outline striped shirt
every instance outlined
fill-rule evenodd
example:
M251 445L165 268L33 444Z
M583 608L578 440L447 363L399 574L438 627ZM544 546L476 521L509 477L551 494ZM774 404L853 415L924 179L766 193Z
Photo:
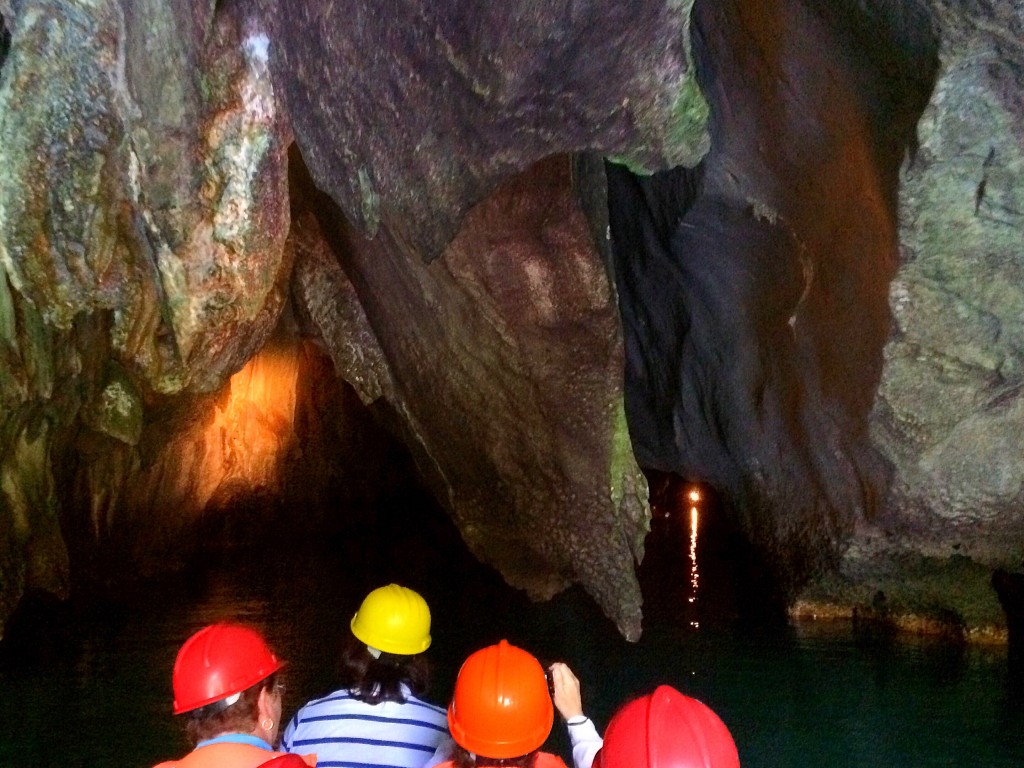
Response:
M421 768L436 761L435 752L440 746L444 755L451 749L445 709L418 699L406 691L405 703L385 701L375 705L364 703L343 689L322 698L311 701L298 710L284 731L281 747L286 752L303 754L316 753L318 768Z

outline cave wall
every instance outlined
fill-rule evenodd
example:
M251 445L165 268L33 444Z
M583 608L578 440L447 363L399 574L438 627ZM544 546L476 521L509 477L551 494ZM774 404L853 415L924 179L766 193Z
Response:
M627 338L627 412L640 464L710 482L726 493L741 526L773 568L783 592L791 595L811 576L834 567L858 521L875 516L887 485L887 468L872 444L866 426L883 365L882 350L891 328L887 289L898 265L897 210L898 169L914 139L914 125L928 99L936 66L936 38L924 8L912 4L871 19L852 6L784 2L696 4L693 16L700 84L711 105L711 150L700 165L639 178L618 167L609 168L610 205L617 277Z
M5 54L0 72L0 284L0 453L3 571L0 606L5 617L27 589L66 594L70 574L66 536L77 530L105 531L121 514L123 472L112 473L102 493L82 504L61 495L75 487L65 468L79 455L107 461L135 447L145 427L147 409L162 398L217 389L260 348L275 327L283 305L291 261L286 242L289 218L285 158L290 134L275 101L266 68L266 39L255 16L223 13L215 20L211 3L28 2L0 3L5 32ZM61 520L68 508L89 510L86 520ZM92 450L107 437L113 442L97 456Z
M191 436L197 419L211 419L208 399L260 349L279 322L293 275L297 311L365 402L386 399L437 497L452 513L473 550L538 597L581 581L630 638L639 634L640 606L633 564L640 555L648 517L645 483L631 453L621 403L621 347L610 284L575 193L568 154L540 186L550 201L497 189L500 182L548 156L594 145L641 163L691 162L704 150L706 105L692 81L686 5L650 3L626 20L619 6L480 9L409 4L398 10L423 37L353 5L363 24L337 23L331 3L292 14L242 3L18 2L2 6L10 41L0 92L5 180L0 206L0 252L4 265L5 518L30 522L5 536L13 574L40 551L64 554L71 535L74 553L122 542L133 553L223 504L218 489L231 488L227 452ZM290 228L285 158L294 122L304 163L333 198L352 237L323 246L316 217L301 210ZM494 194L513 209L502 239L468 233L463 247L452 242L472 208ZM51 586L19 578L3 583L8 610L26 589ZM485 129L448 109L457 95L466 114L506 119ZM67 582L66 555L35 569ZM432 344L465 359L466 381L449 379L460 359L445 361ZM468 417L463 423L438 420L439 404ZM16 448L24 435L36 442L32 463ZM187 401L167 427L168 398ZM491 207L487 227L504 218ZM44 532L52 548L32 544Z
M1020 341L1022 18L1015 2L761 0L471 4L401 1L384 20L373 4L92 0L0 0L0 577L0 621L33 588L61 595L94 552L130 553L138 562L231 507L280 504L292 482L305 398L336 397L342 379L404 439L420 472L476 554L538 598L580 582L629 638L639 634L641 606L633 566L642 555L649 513L640 465L710 482L790 599L808 582L826 596L867 600L905 578L911 557L969 561L979 579L994 566L1021 566ZM271 339L296 352L295 400L249 411L255 422L224 421L235 380ZM946 580L921 599L962 611L965 598ZM251 441L282 462L232 464Z
M872 440L892 467L892 481L875 517L859 524L836 574L810 590L812 599L826 593L862 603L884 593L891 610L923 611L939 606L952 609L969 628L1000 621L1003 614L990 584L993 568L1019 572L1024 566L1024 402L1022 398L1024 339L1024 190L1024 17L1018 2L935 2L930 9L941 32L940 67L934 91L918 125L919 146L913 160L904 167L899 190L900 264L888 291L894 326L884 349L884 366L870 423Z
M1009 6L992 4L943 9L942 74L919 126L920 147L914 162L907 167L901 188L901 266L889 291L896 324L885 351L886 364L872 425L878 442L897 469L889 506L900 513L889 518L890 528L931 552L947 555L958 553L1002 567L1018 567L1024 559L1024 462L1020 429L1024 421L1024 195L1024 17Z

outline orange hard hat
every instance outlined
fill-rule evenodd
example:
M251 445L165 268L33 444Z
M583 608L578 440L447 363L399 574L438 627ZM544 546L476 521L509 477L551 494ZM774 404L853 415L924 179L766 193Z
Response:
M230 623L217 623L203 628L191 636L178 652L173 671L174 714L184 713L242 692L282 668L285 664L275 656L259 633L249 627Z
M652 693L630 702L619 709L612 718L605 732L603 746L595 758L592 768L740 768L737 748L727 727L711 709L698 700L685 696L670 686L661 685Z
M459 671L452 700L448 710L449 729L454 740L466 750L485 757L499 759L518 757L538 749L548 737L553 721L553 704L548 691L544 670L533 655L503 640L497 644L478 650L467 658Z

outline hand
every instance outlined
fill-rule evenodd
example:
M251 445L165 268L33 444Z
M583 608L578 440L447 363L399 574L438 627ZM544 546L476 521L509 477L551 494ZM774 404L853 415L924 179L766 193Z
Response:
M553 686L553 703L564 720L583 715L582 701L579 681L567 665L560 662L554 662L549 668L549 672Z

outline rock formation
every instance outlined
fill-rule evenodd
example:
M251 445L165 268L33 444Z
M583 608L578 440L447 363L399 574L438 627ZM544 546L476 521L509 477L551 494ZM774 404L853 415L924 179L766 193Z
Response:
M921 563L969 562L974 574L1019 567L1024 553L1020 422L1022 209L1022 20L1013 2L753 0L481 4L403 0L384 18L373 2L280 4L266 0L0 0L0 620L32 589L66 595L70 584L113 553L151 572L170 541L183 555L214 527L230 538L263 525L259 511L321 501L340 485L332 458L358 398L403 439L421 476L478 557L539 599L579 582L629 638L640 633L641 603L633 566L642 556L649 515L643 466L711 483L787 598L863 600ZM966 612L949 586L916 600Z

